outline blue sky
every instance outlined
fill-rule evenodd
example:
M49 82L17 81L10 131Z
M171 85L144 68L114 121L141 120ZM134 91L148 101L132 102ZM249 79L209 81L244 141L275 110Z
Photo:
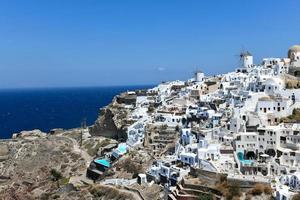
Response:
M0 4L0 88L94 86L155 84L165 80L179 79L184 80L190 77L196 69L201 69L207 74L223 73L234 69L238 63L237 54L243 49L249 50L253 54L256 64L262 57L285 57L289 46L300 43L300 2L296 0L283 1L277 0L225 1L217 0L213 1L171 0L109 0L105 1L99 0L45 0L27 1L2 0Z

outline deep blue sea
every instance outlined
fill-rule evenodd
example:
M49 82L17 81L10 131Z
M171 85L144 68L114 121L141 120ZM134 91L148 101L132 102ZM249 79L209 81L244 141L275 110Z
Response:
M72 128L79 127L83 119L86 119L87 125L93 124L99 113L100 108L109 104L114 96L124 91L136 89L150 88L152 86L123 86L121 87L101 87L79 88L32 89L20 89L0 90L0 139L7 138L11 138L12 133L18 132L25 130L39 129L46 132L54 128Z

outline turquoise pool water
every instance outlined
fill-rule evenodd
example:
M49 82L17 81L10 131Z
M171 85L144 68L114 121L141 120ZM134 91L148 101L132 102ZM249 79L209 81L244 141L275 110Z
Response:
M245 160L244 158L244 154L242 152L238 152L237 155L238 159L240 160L242 164L246 165L250 165L254 162L251 160Z
M125 154L127 151L127 145L125 144L119 144L118 149L118 150L121 154Z
M254 162L251 160L241 160L242 163L248 165L250 165Z
M99 160L95 160L95 162L102 165L106 167L110 167L110 162L108 160L104 159L97 159Z

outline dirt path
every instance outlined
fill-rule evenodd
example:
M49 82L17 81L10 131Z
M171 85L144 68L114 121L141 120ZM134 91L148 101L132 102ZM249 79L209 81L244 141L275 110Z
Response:
M68 137L64 136L60 136L67 139L71 141L73 145L73 151L81 155L81 157L85 160L86 166L86 167L83 171L79 172L82 174L78 176L74 176L70 177L69 183L71 183L75 185L81 185L84 183L93 184L93 181L87 178L86 175L86 169L88 168L91 161L93 159L85 150L81 149L78 143L75 139Z
M111 186L105 185L105 186L118 189L118 191L128 194L132 195L133 199L134 200L144 200L139 196L140 195L135 192L125 189L121 188L117 188L113 186Z

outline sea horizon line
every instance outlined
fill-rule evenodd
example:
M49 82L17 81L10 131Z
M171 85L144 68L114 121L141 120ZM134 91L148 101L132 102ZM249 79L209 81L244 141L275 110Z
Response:
M151 87L156 85L158 84L155 83L151 84L133 84L115 85L111 85L87 86L49 86L43 87L45 86L39 87L18 87L4 88L0 88L0 92L3 91L21 90L48 90L65 89L84 89L101 88L109 88L132 87Z

